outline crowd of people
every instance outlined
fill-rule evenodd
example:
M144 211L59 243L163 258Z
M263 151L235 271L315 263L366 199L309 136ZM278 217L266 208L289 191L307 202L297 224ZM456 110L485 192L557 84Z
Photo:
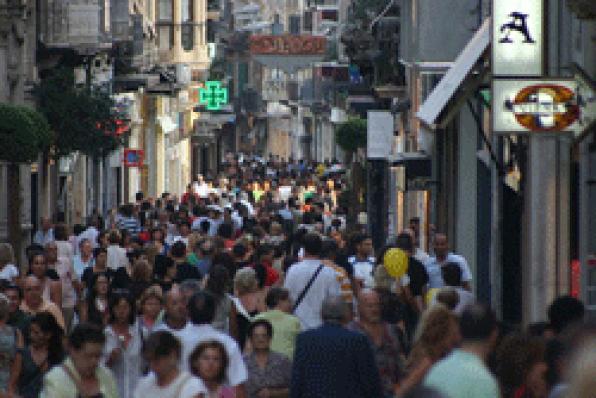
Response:
M0 244L0 397L211 398L487 397L522 398L593 397L596 390L596 326L584 320L584 304L570 296L559 297L550 305L545 321L523 329L499 323L491 309L474 298L472 274L464 257L450 252L446 234L434 234L431 255L418 246L419 220L412 219L408 229L387 240L387 247L374 252L371 238L361 226L349 227L339 197L345 182L338 164L310 165L304 162L246 161L230 160L223 178L194 180L180 198L166 193L155 199L138 192L135 203L126 204L102 218L94 214L85 225L68 226L45 219L27 251L28 266L16 267L10 244ZM407 271L396 278L384 264L384 253L396 247L407 254Z

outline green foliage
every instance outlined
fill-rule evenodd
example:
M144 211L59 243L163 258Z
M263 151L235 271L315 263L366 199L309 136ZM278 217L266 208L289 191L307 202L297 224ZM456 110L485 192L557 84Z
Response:
M367 123L365 119L357 118L350 118L349 120L338 127L336 131L336 142L345 152L353 152L361 147L365 147L367 142Z
M101 155L117 147L121 142L121 138L115 135L117 114L114 108L114 102L108 94L95 90L75 87L73 70L63 68L58 70L51 76L43 80L36 88L35 92L40 111L45 115L55 134L54 146L56 156L67 155L75 151L80 151L89 155Z
M25 163L34 162L37 158L40 152L47 150L49 148L52 138L51 132L47 122L43 116L33 109L23 106L18 106L7 104L0 104L0 159L13 163Z

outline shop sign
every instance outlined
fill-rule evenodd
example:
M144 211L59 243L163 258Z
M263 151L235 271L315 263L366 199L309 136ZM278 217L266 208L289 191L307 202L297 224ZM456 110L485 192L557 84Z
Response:
M367 159L385 159L389 157L393 151L393 146L395 141L394 132L394 118L390 111L375 111L369 110L367 114Z
M288 35L252 35L250 38L250 52L254 55L325 55L326 37L306 35Z
M493 0L492 51L492 72L494 76L541 76L543 72L544 29L543 25L544 11L544 0Z
M557 132L574 130L580 115L580 110L575 89L576 83L572 80L493 80L493 131L498 132Z
M123 152L123 160L124 166L129 167L143 167L144 151L140 149L134 149L126 148Z

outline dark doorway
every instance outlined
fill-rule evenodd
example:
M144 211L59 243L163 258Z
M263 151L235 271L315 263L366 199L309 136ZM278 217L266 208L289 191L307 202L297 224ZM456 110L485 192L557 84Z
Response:
M503 216L501 234L502 248L502 297L503 321L513 324L520 323L522 318L522 279L521 256L521 226L523 206L523 197L517 192L507 185L503 183L502 188L503 193L502 208L502 214Z

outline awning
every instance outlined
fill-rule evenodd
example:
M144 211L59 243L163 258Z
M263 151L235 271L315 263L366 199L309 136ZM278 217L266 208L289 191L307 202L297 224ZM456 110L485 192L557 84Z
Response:
M464 82L478 61L489 47L491 34L490 27L490 18L486 18L481 26L471 39L450 68L430 94L421 106L416 115L421 121L433 129L437 127L439 116Z

